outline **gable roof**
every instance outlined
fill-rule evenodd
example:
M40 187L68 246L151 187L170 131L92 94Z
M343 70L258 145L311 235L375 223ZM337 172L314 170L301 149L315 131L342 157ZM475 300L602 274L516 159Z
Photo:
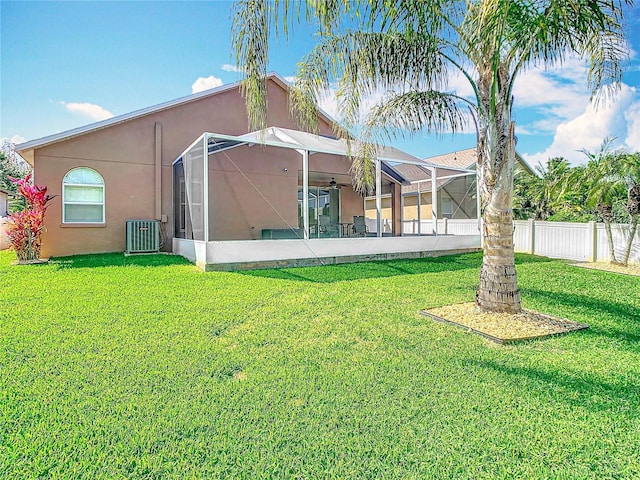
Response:
M476 151L476 147L467 149L426 158L425 161L436 164L450 167L467 169L475 167L477 158Z
M471 148L426 158L423 161L437 166L437 188L439 189L454 179L450 177L457 174L462 170L475 170L477 161L476 148ZM403 187L403 193L412 193L418 191L418 184L421 192L431 192L431 173L429 169L416 165L403 164L395 167L400 173L412 183L412 185ZM535 175L534 171L524 159L516 152L516 159L521 166L530 174Z
M470 169L475 168L477 160L476 147L453 152L436 156L425 158L425 161L435 164L457 168ZM534 171L528 163L516 151L516 159L525 170L530 174L535 175Z
M239 81L233 83L227 84L214 88L145 108L97 122L86 125L62 132L21 143L15 147L16 151L24 157L30 157L27 153L35 149L113 126L141 117L163 111L168 109L239 88L241 82ZM270 72L265 79L271 80L287 91L289 88L289 83L281 76L274 72ZM325 112L320 109L320 114L327 122L332 123L336 122Z

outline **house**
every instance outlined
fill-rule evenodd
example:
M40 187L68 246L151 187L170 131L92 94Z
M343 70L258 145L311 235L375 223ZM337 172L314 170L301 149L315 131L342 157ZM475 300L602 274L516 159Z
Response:
M6 190L0 189L0 251L9 247L9 243L8 238L5 231L4 225L4 221L8 214L8 198L9 194Z
M245 102L238 82L18 145L15 149L34 167L34 180L59 197L48 207L42 256L56 256L129 250L127 221L155 219L160 228L162 249L185 256L204 268L277 265L294 262L350 261L361 255L380 255L428 251L428 245L381 244L364 248L361 239L353 239L355 219L364 217L364 199L350 187L348 143L333 136L333 121L324 112L319 114L319 135L298 131L289 111L287 82L275 73L266 78L268 94L267 131L248 132ZM401 237L401 187L410 183L392 166L400 163L423 164L421 160L390 147L379 148L377 161L377 192L386 192L393 201L389 236Z
M478 219L478 202L475 173L477 160L476 149L470 148L446 154L425 158L424 162L435 166L437 171L435 184L436 190L435 198L432 197L433 186L431 169L424 165L402 164L394 167L410 184L402 186L402 214L403 234L431 234L433 230L431 226L433 218L444 219ZM371 219L375 214L374 198L366 198L366 216ZM521 168L533 175L533 170L521 156L516 153L516 159ZM386 219L390 212L387 208L389 198L383 198L383 217ZM434 217L432 208L435 203L437 211Z
M3 189L0 189L0 218L2 217L6 217L8 213L8 202L9 192Z

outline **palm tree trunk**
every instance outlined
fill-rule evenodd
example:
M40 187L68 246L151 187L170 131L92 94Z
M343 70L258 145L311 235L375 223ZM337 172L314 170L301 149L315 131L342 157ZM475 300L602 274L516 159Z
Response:
M482 191L483 245L484 251L479 284L476 294L476 304L483 311L516 313L521 310L521 302L516 275L513 236L513 215L512 210L513 188L513 165L515 161L515 143L513 133L514 127L512 123L508 128L509 136L500 135L491 140L491 134L486 131L479 133L478 144L478 167L482 182ZM502 157L492 161L492 156ZM493 148L490 143L495 142Z
M607 238L610 257L610 263L615 265L619 264L616 258L615 249L612 231L611 224L610 220L605 218L603 221Z
M620 263L625 266L627 266L633 242L635 238L639 219L638 215L630 215L630 223L628 228L626 245L624 253Z

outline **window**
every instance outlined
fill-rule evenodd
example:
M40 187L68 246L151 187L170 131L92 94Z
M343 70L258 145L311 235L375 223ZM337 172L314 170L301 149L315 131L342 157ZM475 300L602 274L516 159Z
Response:
M92 169L83 167L70 170L63 179L63 223L104 223L105 219L104 198L104 181L102 177L99 173Z
M442 216L448 218L452 218L453 212L454 214L454 209L453 200L450 198L442 198L441 201L441 210Z

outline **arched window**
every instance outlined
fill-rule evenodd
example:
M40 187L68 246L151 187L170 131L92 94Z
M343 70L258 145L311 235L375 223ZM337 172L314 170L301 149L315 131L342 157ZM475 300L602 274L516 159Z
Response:
M102 177L99 173L92 169L83 167L70 170L63 178L63 223L105 223L104 195L104 181Z

